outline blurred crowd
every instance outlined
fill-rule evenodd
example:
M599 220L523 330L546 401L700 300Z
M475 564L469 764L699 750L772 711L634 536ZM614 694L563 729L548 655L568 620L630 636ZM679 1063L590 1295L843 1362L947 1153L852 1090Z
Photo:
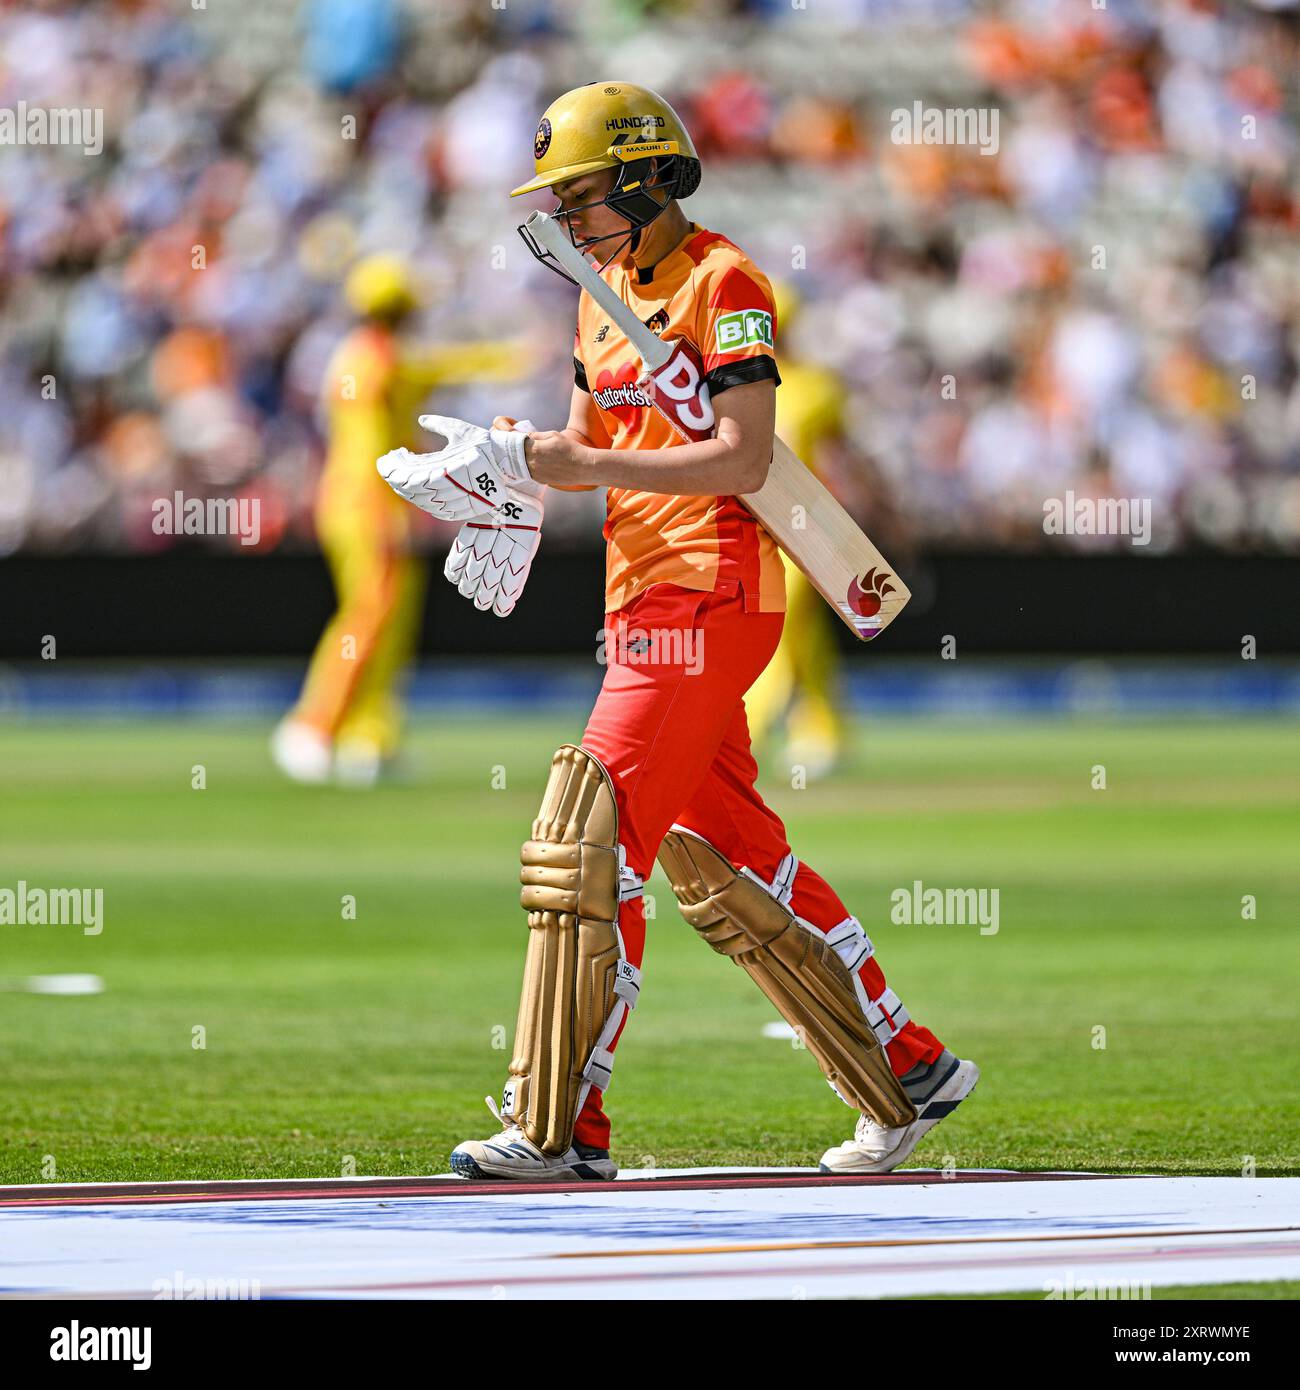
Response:
M574 291L533 261L514 231L529 209L505 193L529 175L536 119L555 94L589 79L619 77L661 89L692 129L705 172L687 215L734 238L802 303L777 352L832 368L843 378L849 458L926 546L1120 545L1121 539L1043 536L1044 499L1065 496L1150 498L1154 548L1285 549L1300 546L1300 167L1297 149L1300 16L1290 0L1110 0L1102 9L1074 0L847 0L660 3L311 0L299 5L169 0L0 0L0 107L102 109L103 149L0 143L0 550L148 550L192 542L153 533L151 504L174 493L260 499L260 548L313 545L311 504L323 450L319 397L324 364L350 322L338 288L358 256L380 250L404 256L426 292L412 335L426 342L517 338L529 344L532 366L520 382L440 391L431 408L484 421L499 412L558 428L568 408ZM895 112L919 104L997 113L997 145L895 143ZM566 494L548 508L548 535L597 534L600 498Z

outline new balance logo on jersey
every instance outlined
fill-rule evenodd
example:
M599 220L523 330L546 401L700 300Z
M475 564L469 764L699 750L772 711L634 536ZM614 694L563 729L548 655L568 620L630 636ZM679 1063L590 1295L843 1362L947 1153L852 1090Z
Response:
M604 324L594 336L594 341L597 343L603 342L607 335L610 327L610 324Z
M772 318L770 312L758 310L742 310L723 315L718 320L716 326L716 348L719 353L732 353L757 343L773 347Z

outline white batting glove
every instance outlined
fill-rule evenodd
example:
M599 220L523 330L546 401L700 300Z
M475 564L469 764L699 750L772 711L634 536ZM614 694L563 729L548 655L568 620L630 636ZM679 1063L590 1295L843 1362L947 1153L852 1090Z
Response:
M490 519L470 521L463 525L450 548L444 570L445 577L480 609L504 617L512 611L524 587L539 541L544 509L544 486L529 479L517 480L510 485L511 499ZM519 421L513 428L520 438L534 428L530 421Z
M525 585L533 558L539 546L543 505L539 496L519 508L516 520L469 521L462 526L448 554L444 572L447 579L478 608L505 617L512 611Z
M450 521L489 516L505 503L510 486L525 483L534 486L524 456L524 432L490 430L450 417L430 415L418 417L421 427L446 437L447 447L435 454L417 454L403 448L387 453L377 461L378 471L398 494L435 517Z

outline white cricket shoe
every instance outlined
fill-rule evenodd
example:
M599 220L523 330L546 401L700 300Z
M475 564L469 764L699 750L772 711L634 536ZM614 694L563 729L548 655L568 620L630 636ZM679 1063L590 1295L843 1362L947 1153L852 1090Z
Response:
M937 1060L929 1064L920 1063L900 1079L917 1109L918 1118L909 1125L892 1128L884 1127L865 1114L858 1121L853 1139L827 1151L820 1161L820 1171L837 1174L888 1173L910 1155L924 1135L951 1112L974 1088L981 1074L974 1061L960 1060L946 1048Z
M334 752L333 772L336 782L343 786L361 789L373 788L379 781L385 769L385 760L380 746L368 740L353 738L339 740Z
M576 1143L562 1156L547 1155L537 1148L511 1119L502 1116L492 1097L486 1097L488 1107L502 1126L502 1132L485 1141L466 1141L458 1145L450 1155L451 1170L463 1177L473 1179L500 1179L530 1181L589 1181L612 1180L618 1172L607 1151Z
M287 717L277 725L271 738L271 754L278 769L293 781L306 784L322 784L328 781L332 770L333 755L331 741L313 727Z

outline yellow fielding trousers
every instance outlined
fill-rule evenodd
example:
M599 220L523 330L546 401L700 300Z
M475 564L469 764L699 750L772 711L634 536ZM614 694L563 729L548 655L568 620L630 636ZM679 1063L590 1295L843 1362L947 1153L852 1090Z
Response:
M837 691L838 657L830 614L823 599L800 570L782 553L786 571L786 615L781 640L771 661L744 698L752 743L757 747L788 714L787 733L791 745L811 744L835 754L843 746L844 722Z
M346 517L320 516L320 541L334 580L338 605L315 650L301 697L292 715L338 743L357 741L375 746L382 756L390 756L398 746L402 723L402 703L397 685L415 653L427 579L427 563L405 551L405 527L356 527L356 513Z

